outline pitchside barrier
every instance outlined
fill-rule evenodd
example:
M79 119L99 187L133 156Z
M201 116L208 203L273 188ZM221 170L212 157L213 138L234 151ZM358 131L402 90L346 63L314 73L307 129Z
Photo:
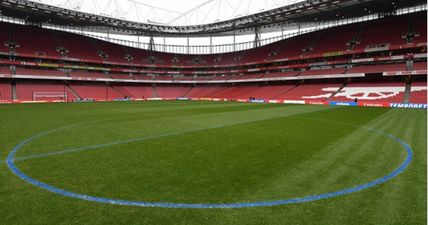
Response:
M371 107L399 108L428 109L428 104L412 103L399 103L377 102L366 102L362 101L356 102L349 102L327 101L305 100L295 100L273 99L240 99L232 98L234 99L226 98L148 98L146 99L126 99L126 101L157 101L178 100L183 101L187 100L192 101L204 101L227 102L234 102L257 103L286 104L318 105L346 106ZM45 103L66 102L63 100L47 100L27 101L13 100L15 101L5 100L0 100L0 104L8 104L31 103ZM118 101L118 99L113 99L112 101ZM102 100L104 102L108 100Z

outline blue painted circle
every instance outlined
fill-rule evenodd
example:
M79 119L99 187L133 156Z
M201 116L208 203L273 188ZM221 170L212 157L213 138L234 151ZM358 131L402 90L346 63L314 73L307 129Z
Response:
M390 173L382 177L366 183L352 187L332 192L301 197L278 200L270 201L251 202L231 203L180 203L158 202L131 201L127 200L115 199L99 197L82 194L60 189L30 177L21 171L14 163L14 159L17 152L20 149L26 144L35 139L69 127L68 125L67 127L60 128L41 133L25 140L16 145L9 154L7 160L7 165L12 172L25 181L31 184L51 192L64 196L93 202L132 206L145 207L176 208L194 208L198 209L209 208L237 208L258 207L284 205L298 203L315 201L350 194L381 184L394 178L404 171L408 167L412 160L413 154L411 147L405 142L396 136L389 134L370 128L366 128L366 129L398 142L407 152L407 156L403 163L400 166Z

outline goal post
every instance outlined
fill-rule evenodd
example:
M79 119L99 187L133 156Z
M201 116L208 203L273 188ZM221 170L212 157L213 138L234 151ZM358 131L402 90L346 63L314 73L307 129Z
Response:
M66 92L33 92L33 101L51 100L62 101L68 101L68 93Z

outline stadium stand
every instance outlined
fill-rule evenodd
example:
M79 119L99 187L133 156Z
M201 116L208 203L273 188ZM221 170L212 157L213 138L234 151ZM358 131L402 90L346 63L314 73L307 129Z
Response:
M426 71L427 69L427 63L425 62L416 62L418 63L414 63L413 66L413 70L418 71Z
M348 50L347 44L352 41L357 32L359 25L352 25L343 27L335 28L330 31L321 31L315 46L310 52L310 54L319 54L335 52L344 51ZM336 35L330 35L330 33L334 33Z
M427 104L427 82L425 81L416 81L418 82L413 82L411 88L410 102L415 103L420 103Z
M42 56L61 57L61 53L55 49L57 49L55 45L57 41L54 36L53 32L35 27L29 26L13 26L14 37L14 41L20 46L17 49L17 53L21 54L25 54L29 56Z
M398 103L403 102L404 98L405 86L404 82L374 82L372 83L353 83L349 84L341 90L330 99L332 101L353 101L356 99L363 102L387 102Z
M94 72L79 71L75 70L76 71L71 71L69 72L70 76L74 78L87 79L105 78L109 78L109 75L104 73Z
M209 85L205 85L203 86L197 86L192 88L184 97L197 98L209 98L214 95L213 94L221 91L228 88L227 86Z
M145 50L123 46L67 32L50 30L32 26L4 23L0 22L0 52L4 52L1 59L0 76L23 75L50 77L66 77L71 80L70 87L74 92L69 97L103 101L126 97L135 98L175 98L179 97L244 99L252 97L265 99L314 100L352 101L356 98L366 101L403 102L404 93L404 75L400 78L402 82L387 82L387 78L377 80L372 83L354 83L349 74L379 75L385 72L423 71L418 75L426 74L426 62L419 56L426 53L426 12L408 15L389 17L375 21L341 26L300 35L267 45L243 51L219 54L197 55L175 54ZM57 92L65 85L56 83L41 83L27 78L25 82L17 81L17 99L22 100L32 100L32 92L40 92L43 88L48 92ZM2 81L2 99L12 99L12 88L8 81ZM346 80L322 80L324 75L340 75L352 82L336 94ZM426 102L426 98L420 97L425 91L411 92L410 101ZM362 92L349 95L341 95L352 89L372 90L378 88L383 91L370 93ZM132 80L137 83L116 82L111 79L124 80ZM296 82L280 83L284 79L296 79ZM298 79L315 79L310 84ZM416 60L414 64L408 68L406 62ZM393 94L389 94L385 89L394 89ZM95 81L101 78L111 80L105 81ZM12 58L8 58L9 54L15 51ZM238 80L239 84L229 84ZM389 50L395 46L397 51ZM212 82L214 84L198 84Z
M42 82L44 83L36 82L38 83L30 82L17 82L16 85L16 90L18 99L24 101L30 101L51 100L68 100L71 101L75 98L73 94L68 90L64 84L57 83L51 82ZM63 97L65 92L66 94L66 99ZM38 93L38 95L34 94Z
M127 96L125 96L113 88L105 84L93 83L88 84L84 83L72 83L74 84L70 84L70 86L77 94L80 98L85 99L93 99L99 101L109 101L120 98L123 98Z
M32 69L16 67L16 75L29 75L42 76L46 76L63 77L67 75L62 71L56 70L50 70L44 69L46 70L36 69Z
M348 70L348 73L379 73L391 71L406 71L407 69L406 65L403 63L401 64L393 64L377 65L373 65L357 66L353 67Z
M3 81L0 81L0 101L11 101L12 99L12 93L11 84L7 82Z
M289 72L279 72L266 74L265 73L264 78L269 78L286 77L291 77L299 75L299 72L295 71L291 71Z
M10 25L5 23L0 23L0 30L3 32L0 32L0 52L6 52L8 53L10 49L9 48L8 46L9 42L10 29Z
M155 97L153 93L153 89L152 86L138 85L134 85L128 84L124 85L116 84L118 85L113 85L112 87L121 93L126 97L129 97L137 99L145 99L153 97Z
M168 85L157 85L156 88L157 96L155 97L166 98L172 98L183 97L189 92L192 87L186 86Z
M332 89L337 90L343 85L335 83L337 84L330 83L332 84L308 84L298 85L298 86L279 96L276 97L280 99L291 100L316 100L323 101L330 97L331 95L335 93L335 91L331 91L327 92L323 91L323 89L328 88L334 88Z
M319 69L307 70L300 73L299 76L317 75L326 75L341 74L345 73L346 68L333 68L329 69Z
M111 73L108 75L112 78L116 79L120 79L129 80L134 78L129 74L121 74Z
M370 22L366 24L363 29L361 39L361 43L357 45L357 48L365 49L374 48L382 46L403 45L407 43L405 38L401 37L407 34L408 30L408 21L406 20L390 19L388 18L383 20Z
M7 67L0 67L0 74L5 75L11 75L11 72L9 68Z

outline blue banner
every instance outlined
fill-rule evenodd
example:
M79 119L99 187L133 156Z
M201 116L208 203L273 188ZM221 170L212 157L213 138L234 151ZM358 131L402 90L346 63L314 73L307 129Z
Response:
M390 106L392 108L406 108L423 109L427 109L428 104L424 104L408 103L391 103Z
M358 103L356 102L338 102L330 101L329 104L335 106L358 106Z

